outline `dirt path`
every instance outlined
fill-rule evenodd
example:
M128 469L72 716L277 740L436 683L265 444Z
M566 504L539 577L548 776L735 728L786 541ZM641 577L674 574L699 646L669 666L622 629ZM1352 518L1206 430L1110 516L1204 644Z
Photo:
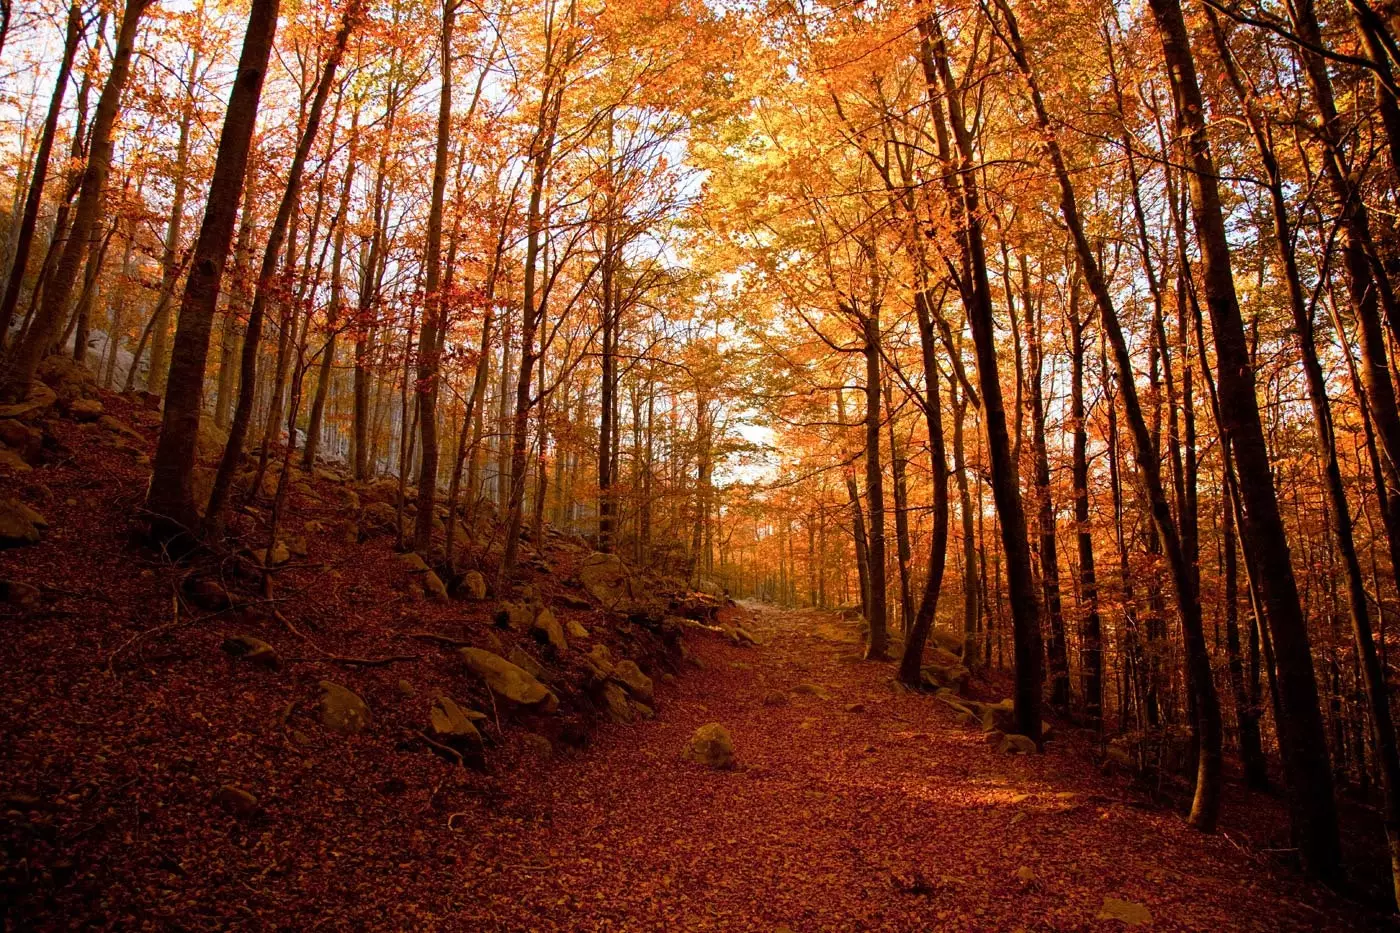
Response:
M1121 787L1098 777L1085 762L1057 753L1033 758L1001 756L929 697L895 692L886 667L858 661L856 634L829 617L759 610L749 623L765 645L743 650L712 639L692 640L707 668L659 691L660 716L655 721L608 729L589 751L555 761L530 792L514 795L499 817L474 827L435 888L450 895L431 912L451 928L519 930L732 930L736 931L939 930L1117 930L1128 923L1100 917L1107 898L1125 902L1128 916L1145 907L1153 930L1238 930L1381 929L1383 921L1269 871L1220 836L1202 837L1170 813L1134 807ZM680 752L696 726L722 721L735 737L740 769L716 773L684 761Z

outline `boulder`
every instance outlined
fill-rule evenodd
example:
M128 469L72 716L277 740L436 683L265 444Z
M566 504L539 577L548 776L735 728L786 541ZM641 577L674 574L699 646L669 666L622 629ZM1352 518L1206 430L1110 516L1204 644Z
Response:
M266 670L277 670L282 666L280 657L271 645L255 637L242 635L226 637L222 645L222 650L233 657L247 662L256 667Z
M320 716L322 724L332 731L345 735L353 735L361 732L370 723L370 712L364 701L349 689L329 681L323 680L318 683L323 692L320 703Z
M577 639L586 639L590 637L588 630L580 623L575 620L570 619L565 624L565 629L568 636Z
M341 519L332 523L330 527L331 533L344 544L352 545L358 543L360 534L360 526L358 522L352 519ZM392 529L392 520L389 525Z
M614 668L610 653L605 645L598 644L593 647L585 658L585 662L589 665L595 681L605 680L613 674Z
M469 599L480 600L486 598L487 590L485 579L479 571L471 570L462 577L462 590Z
M727 769L733 767L735 755L733 740L726 728L718 723L709 723L696 730L688 744L687 755L691 760L715 769Z
M208 417L202 417L199 422L196 443L196 454L198 462L213 463L221 458L228 441L227 432L215 424L213 419Z
M645 703L652 704L654 697L653 681L641 671L637 664L628 658L615 664L612 678L622 684L633 697Z
M354 490L342 485L334 485L330 491L330 499L332 504L349 511L358 512L361 507L360 497Z
M71 402L81 399L91 391L95 384L94 378L81 363L64 354L54 354L42 360L36 371L36 377L55 391L60 399L65 402Z
M103 414L97 420L97 424L104 429L125 439L141 443L145 443L145 436L131 426L108 414Z
M552 611L546 608L541 610L535 618L532 625L532 632L537 639L544 641L551 645L556 651L563 652L568 650L568 643L565 637L562 627Z
M532 675L518 666L491 652L476 648L462 648L459 652L468 668L478 675L495 694L515 704L530 707L540 712L551 713L558 709L558 698Z
M31 472L33 468L18 452L0 446L0 469L13 474L22 474Z
M40 541L42 530L47 529L48 524L42 515L17 499L7 498L0 501L0 549L36 544Z
M779 707L787 705L789 701L787 695L779 691L769 691L762 699L762 704L767 707Z
M632 722L635 717L635 713L631 706L625 691L615 683L607 682L602 689L602 698L609 717L613 722L621 723Z
M440 742L459 751L476 750L482 745L482 737L470 716L453 700L445 696L437 696L430 709L430 730L434 738Z
M436 572L429 570L422 575L421 584L425 595L434 600L444 601L448 599L448 593L445 585Z
M606 608L614 609L631 600L633 594L631 573L616 554L596 552L585 557L578 570L578 578L586 590Z
M258 813L259 803L257 797L247 790L232 784L225 784L216 791L213 799L218 806L236 816L243 817L248 817Z
M283 542L279 541L274 544L269 556L267 548L258 548L250 551L259 566L277 566L287 562L290 558L290 550Z
M429 568L421 555L413 551L409 551L398 556L398 560L401 565L411 573L424 573L429 571Z
M524 732L521 736L522 741L527 749L533 754L542 758L550 758L553 754L553 745L547 737L533 732Z

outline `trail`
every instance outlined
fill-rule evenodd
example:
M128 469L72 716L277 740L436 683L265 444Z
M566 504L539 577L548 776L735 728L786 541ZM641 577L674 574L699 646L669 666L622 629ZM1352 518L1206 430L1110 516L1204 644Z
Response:
M525 797L514 796L504 815L480 826L438 890L467 886L452 896L454 920L466 928L525 930L748 930L802 932L856 930L1117 930L1136 925L1153 930L1236 930L1381 929L1383 921L1263 864L1221 835L1201 836L1171 812L1139 806L1120 784L1097 776L1090 762L1059 752L1028 758L1002 756L929 696L896 691L887 665L859 661L859 633L828 614L755 610L746 622L764 644L744 649L713 639L691 639L705 667L660 691L657 720L607 729L589 750L550 763ZM711 771L684 760L681 752L694 729L710 720L724 723L734 736L740 766L732 772Z

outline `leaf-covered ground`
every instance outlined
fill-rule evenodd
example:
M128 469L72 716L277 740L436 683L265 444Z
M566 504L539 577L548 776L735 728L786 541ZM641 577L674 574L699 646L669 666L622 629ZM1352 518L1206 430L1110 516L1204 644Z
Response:
M748 623L766 643L746 650L708 639L695 648L708 670L679 680L679 689L664 696L658 721L609 730L587 754L554 764L513 802L520 816L464 828L462 846L439 891L455 891L446 924L483 929L894 931L1115 930L1134 920L1155 931L1385 929L1383 921L1284 874L1278 877L1222 836L1201 836L1169 812L1138 805L1117 782L1099 779L1082 759L1054 753L1041 757L1003 757L928 697L893 691L886 667L863 662L833 620L812 614L759 611ZM731 772L705 770L679 755L693 729L713 720L733 733L740 767Z

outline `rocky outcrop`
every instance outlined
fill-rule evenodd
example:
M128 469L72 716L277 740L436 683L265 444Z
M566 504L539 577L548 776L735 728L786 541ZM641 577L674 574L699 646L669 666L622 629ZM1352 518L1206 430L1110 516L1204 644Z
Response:
M578 579L587 591L607 609L620 609L630 602L634 596L631 573L621 559L615 554L596 552L585 557L578 568Z

